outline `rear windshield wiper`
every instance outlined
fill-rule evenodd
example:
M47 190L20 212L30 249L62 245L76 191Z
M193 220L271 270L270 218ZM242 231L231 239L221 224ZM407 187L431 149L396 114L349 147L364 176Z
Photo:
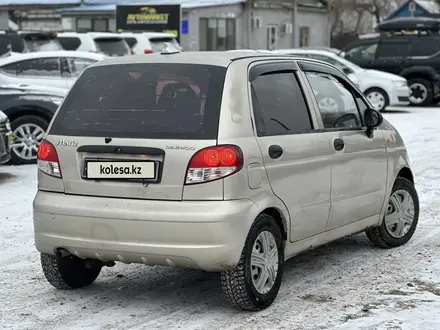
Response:
M278 123L284 128L287 130L291 130L289 128L278 120L274 118L271 118L269 119Z

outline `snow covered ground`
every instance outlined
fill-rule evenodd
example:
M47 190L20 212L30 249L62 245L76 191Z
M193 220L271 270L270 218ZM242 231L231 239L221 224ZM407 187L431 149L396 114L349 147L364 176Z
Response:
M96 282L88 288L69 292L57 291L46 282L40 268L39 255L33 246L32 203L36 188L36 166L0 167L0 329L60 329L290 329L395 329L428 330L440 328L440 170L440 107L387 113L385 115L400 131L406 142L415 174L416 186L420 195L421 211L419 226L412 240L400 249L384 250L373 247L363 234L343 239L292 259L287 263L280 293L275 303L267 310L257 313L245 313L231 308L222 294L217 274L168 268L118 264L112 268L105 268Z

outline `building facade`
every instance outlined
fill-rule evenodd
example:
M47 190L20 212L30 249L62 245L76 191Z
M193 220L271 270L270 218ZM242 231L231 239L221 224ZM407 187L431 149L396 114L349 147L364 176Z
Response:
M256 0L146 0L141 2L137 0L133 4L141 5L180 4L182 9L182 25L180 33L180 42L185 50L193 51L204 50L208 51L238 49L273 49L292 48L302 46L330 46L330 28L329 11L325 0L272 0L268 1ZM37 24L29 22L26 14L21 16L20 12L42 9L39 5L14 7L15 14L19 17L18 22L20 29L44 30L61 31L116 31L116 0L111 3L97 4L100 0L85 1L86 5L79 6L74 4L75 0L68 0L69 6L64 1L62 6L51 8L44 6L45 15L49 16L47 22L40 20ZM12 12L10 7L6 6L3 11ZM0 0L0 14L2 7L2 0ZM52 17L47 11L52 9ZM58 20L58 24L54 24L54 19ZM45 0L34 0L39 3ZM124 4L131 3L126 0Z

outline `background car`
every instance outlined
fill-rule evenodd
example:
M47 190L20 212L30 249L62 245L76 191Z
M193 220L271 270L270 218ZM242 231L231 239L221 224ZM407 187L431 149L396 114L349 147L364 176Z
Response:
M387 106L400 106L409 104L410 90L406 79L400 76L393 74L376 70L370 70L364 69L340 56L333 52L324 50L304 49L284 49L273 52L302 56L324 61L335 66L347 75L359 88L365 95L375 110L381 111L386 109Z
M8 41L11 45L11 51L17 53L37 52L44 51L50 51L63 50L63 49L56 39L56 32L18 31L12 31L8 30L6 31L0 31L0 40L4 41Z
M57 39L65 50L101 53L110 56L123 56L132 54L128 45L122 37L115 33L105 32L62 32L57 34Z
M69 88L85 68L91 64L106 58L106 55L86 52L72 51L47 51L45 52L36 52L21 54L16 54L6 57L0 58L0 85L6 85L10 84L17 85L29 84L32 85L45 85L63 88Z
M58 89L51 90L49 86L26 86L23 88L11 86L0 86L0 108L10 120L13 137L11 143L11 160L13 164L27 164L34 163L36 159L36 154L40 143L43 138L49 123L58 107L64 99L64 90Z
M156 52L160 52L163 48L165 42L168 42L178 49L183 50L183 49L179 44L174 35L169 33L153 32L144 32L136 33L126 32L118 33L118 35L122 36L127 43L131 49L133 54L137 55L140 54L150 54Z
M366 69L376 69L399 75L407 79L411 92L409 100L412 105L424 106L440 101L440 20L435 18L419 17L405 17L388 20L378 25L378 33L368 35L353 42L342 49L342 55L347 59Z
M10 159L11 157L10 152L9 141L10 137L12 134L10 123L8 118L6 114L0 110L0 165L7 163Z

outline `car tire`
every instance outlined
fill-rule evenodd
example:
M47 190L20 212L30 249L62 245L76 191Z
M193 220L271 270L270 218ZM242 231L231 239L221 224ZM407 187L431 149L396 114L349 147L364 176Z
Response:
M71 255L64 257L60 257L43 253L41 253L41 263L43 272L48 282L57 289L66 290L82 288L93 283L99 275L102 268L102 264L99 261L95 262L88 260L81 259L75 256Z
M392 190L387 207L386 213L380 226L369 228L366 233L371 242L377 246L386 249L400 246L406 244L414 234L418 223L419 213L419 202L418 195L413 183L405 178L397 177ZM398 229L403 231L397 234ZM399 211L399 205L393 205L401 203Z
M411 91L410 100L410 105L415 106L426 106L432 104L434 99L432 82L428 80L420 78L414 78L416 79L411 79L408 81L408 85ZM422 97L420 102L415 102L414 100L413 93L415 92L425 96Z
M221 272L221 282L223 291L231 303L242 310L253 311L263 310L272 304L278 294L281 284L283 272L284 258L284 242L280 228L274 218L266 214L260 214L256 219L249 232L238 264L235 269ZM260 265L264 264L269 266L264 269L254 265L253 259L260 255L263 257L260 261ZM266 262L261 261L265 259L267 257ZM275 250L277 254L275 257Z
M369 97L369 94L372 98L374 96L382 99L383 101L383 105L379 108L374 110L380 111L384 111L389 104L390 103L389 98L386 92L383 90L379 88L370 88L364 92L365 97L372 103Z
M49 123L44 119L38 116L30 115L25 115L14 119L11 123L12 132L15 134L20 134L18 132L19 128L30 127L34 129L38 128L45 132L47 130ZM15 165L26 164L34 164L36 161L36 151L34 157L30 159L20 156L13 148L11 152L11 163ZM13 143L13 147L16 142L16 138Z

